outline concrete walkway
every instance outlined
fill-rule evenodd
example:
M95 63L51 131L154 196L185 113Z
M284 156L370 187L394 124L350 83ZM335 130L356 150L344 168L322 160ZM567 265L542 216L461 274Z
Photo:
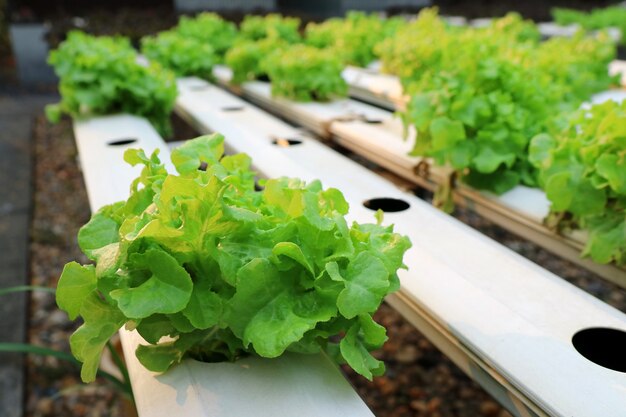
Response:
M44 104L58 100L56 96L44 95L19 94L11 96L0 96L0 288L29 284L28 257L29 230L32 202L32 128L33 117L43 109ZM19 417L23 416L24 391L23 355L4 353L0 354L0 417ZM25 342L27 325L27 293L18 293L0 297L0 342Z

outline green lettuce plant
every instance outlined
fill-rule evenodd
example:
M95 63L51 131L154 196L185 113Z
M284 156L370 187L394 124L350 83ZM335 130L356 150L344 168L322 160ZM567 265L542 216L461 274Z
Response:
M406 127L414 126L418 134L412 154L432 157L437 165L450 165L462 180L475 188L488 190L500 194L519 184L537 186L537 169L527 160L530 138L542 132L556 132L564 126L566 115L577 108L592 93L608 88L613 80L606 73L607 65L614 55L614 46L603 39L578 36L571 39L556 39L541 44L536 26L514 14L496 20L486 28L450 28L438 17L436 10L422 11L417 20L400 29L394 38L383 42L379 47L384 69L398 74L410 99L400 116ZM444 200L450 195L444 190L441 195ZM446 201L436 201L447 208Z
M622 38L621 43L626 45L626 7L620 6L612 6L604 8L594 8L591 12L586 12L565 8L553 8L550 12L557 23L563 25L578 24L583 28L589 30L600 30L610 28L616 28L620 30Z
M304 353L325 351L370 379L384 371L384 365L368 353L386 341L385 329L371 319L385 295L399 288L397 270L402 267L403 253L411 246L408 239L379 224L367 224L347 223L348 204L338 189L323 189L319 181L308 183L287 177L262 181L263 190L257 192L249 156L242 154L223 156L223 136L213 135L192 140L172 152L171 159L179 174L168 174L155 151L150 157L141 150L129 149L124 159L132 165L144 165L140 176L133 182L129 199L101 208L78 233L79 246L96 265L66 264L58 284L57 303L73 319L80 316L85 323L70 337L72 353L82 363L82 380L93 381L104 345L119 328L136 329L147 343L137 347L137 357L148 370L163 372L186 357L209 361L234 360L249 353L273 359L286 351Z
M240 26L240 36L244 39L256 41L268 38L273 38L280 39L288 43L298 43L301 39L299 32L300 22L300 18L282 16L278 14L269 14L265 16L246 15Z
M177 93L174 74L155 63L144 65L139 64L137 54L126 38L116 37L95 37L75 30L69 34L67 39L55 50L50 53L49 60L59 78L60 103L45 108L48 118L53 122L58 121L62 114L66 113L74 117L82 117L123 112L139 115L147 118L162 135L169 136L171 130L170 115Z
M148 36L141 39L141 50L143 54L151 60L160 63L162 66L171 70L179 77L188 76L195 76L209 80L213 78L212 71L213 67L218 60L212 47L207 43L200 42L192 38L186 38L174 30L162 32L155 36Z
M226 54L225 63L233 72L232 83L239 84L246 81L267 77L267 70L265 66L265 61L267 57L275 53L279 53L290 45L300 42L301 38L299 33L300 19L282 16L278 14L270 14L266 16L257 16L249 15L244 18L240 28L240 37L233 47Z
M449 27L431 10L426 10L414 23L399 31L384 58L385 68L397 71L403 82L404 89L411 97L401 116L405 126L414 126L418 133L413 154L432 157L438 165L451 165L463 181L477 188L502 193L521 183L535 185L533 169L527 160L527 148L530 138L548 127L547 116L555 114L552 106L559 94L547 75L537 70L529 70L519 63L528 51L537 46L527 24L512 14L484 29L461 30ZM406 64L399 57L407 50Z
M257 41L249 41L243 40L234 45L227 53L225 59L225 63L233 72L233 77L232 82L235 84L240 84L246 81L267 77L267 72L264 65L265 58L273 53L281 51L289 46L286 42L278 38L267 38Z
M571 118L568 127L557 135L541 134L533 137L530 148L530 160L539 170L541 183L551 204L548 225L561 229L572 229L581 228L589 232L589 238L583 253L599 263L615 262L620 265L626 264L626 100L619 104L609 101L576 112Z
M549 75L553 84L560 86L562 93L561 101L565 103L572 103L572 107L577 107L581 103L587 100L594 94L607 89L612 85L618 85L617 77L610 77L607 69L609 63L616 58L616 48L614 43L605 32L591 36L582 32L578 33L571 37L554 37L540 44L527 59L527 65L537 70L542 71Z
M353 11L348 13L345 19L339 18L333 18L320 23L311 22L306 27L306 43L317 48L329 48L339 55L344 63L359 66L367 66L376 58L374 51L375 45L384 39L392 36L404 21L397 18L385 20L373 14L368 15L362 12Z
M215 13L204 12L199 14L193 18L182 16L175 30L184 38L192 39L210 46L221 60L227 51L235 42L237 38L237 29L234 23L225 20Z
M344 66L341 61L332 50L322 50L302 44L298 44L271 54L263 62L264 67L271 81L273 95L284 97L299 101L326 101L336 97L342 97L347 95L348 87L341 75Z

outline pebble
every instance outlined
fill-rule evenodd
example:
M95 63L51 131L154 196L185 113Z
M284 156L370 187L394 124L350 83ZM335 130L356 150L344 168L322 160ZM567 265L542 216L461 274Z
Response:
M422 400L415 400L410 402L410 407L416 411L425 412L429 409L426 402Z
M52 399L47 397L44 397L37 401L36 408L36 413L42 416L48 416L52 414L54 406L54 403Z
M409 363L416 361L419 356L419 353L417 349L414 345L406 345L399 349L395 355L395 359L399 362L404 364Z
M432 398L432 399L428 401L427 406L428 411L433 412L439 409L442 403L442 402L441 398Z
M492 401L485 401L481 403L480 408L480 412L483 416L488 417L496 417L498 416L501 409L501 407L496 403Z
M53 326L65 326L68 322L68 317L66 313L62 311L57 309L48 315L47 320L47 324Z

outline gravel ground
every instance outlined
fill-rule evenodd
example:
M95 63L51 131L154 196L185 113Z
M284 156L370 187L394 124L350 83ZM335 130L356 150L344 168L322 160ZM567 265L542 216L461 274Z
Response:
M55 287L64 264L72 260L87 262L77 246L76 237L79 227L88 221L90 213L84 183L76 162L77 155L69 120L64 120L55 127L46 122L42 116L35 121L35 151L34 166L35 188L30 250L32 285ZM31 356L28 361L27 372L26 417L65 416L117 417L124 415L122 396L106 382L99 380L95 384L85 385L81 383L77 367L51 357ZM68 338L78 325L69 321L67 315L57 308L52 293L35 292L31 297L29 334L31 343L69 352Z
M504 410L482 389L465 375L395 311L384 304L375 318L388 328L389 340L383 348L374 354L387 363L387 374L370 382L347 369L346 373L353 385L378 417L422 416L439 417L509 417L509 413ZM87 262L77 246L75 237L79 227L89 219L89 210L82 177L76 163L76 153L69 120L63 120L59 125L51 126L41 116L35 122L35 195L31 242L31 267L33 284L54 287L64 264L71 260ZM32 357L28 362L27 417L62 416L82 417L128 416L132 415L120 394L108 383L100 380L87 386L81 385L76 368L52 358ZM457 210L455 216L546 268L553 271L621 310L626 312L626 292L569 263L564 261L469 212ZM68 338L77 325L68 321L67 316L56 308L53 296L45 293L34 293L31 300L30 342L68 351Z

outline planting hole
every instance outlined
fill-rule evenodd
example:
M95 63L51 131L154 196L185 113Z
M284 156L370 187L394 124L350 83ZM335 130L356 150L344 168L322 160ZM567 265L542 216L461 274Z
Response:
M273 144L280 147L287 147L299 145L302 143L300 140L288 138L280 138L272 141Z
M113 140L106 143L110 146L122 146L131 144L137 142L137 139L133 138L123 138L121 139Z
M202 171L206 171L208 167L208 166L207 162L203 161L201 161L200 166L199 165L198 170Z
M222 107L221 110L225 112L232 112L241 111L245 108L242 106L225 106L227 107Z
M374 211L381 210L384 212L398 212L403 211L409 208L410 204L403 200L391 198L374 198L363 202L363 205L367 208Z
M382 120L378 119L365 119L365 122L369 124L382 124L383 122Z
M623 355L626 350L626 332L620 330L608 328L588 328L580 331L575 334L572 339L572 343L576 350L584 357L594 363L603 367L620 372L626 372L626 356Z

